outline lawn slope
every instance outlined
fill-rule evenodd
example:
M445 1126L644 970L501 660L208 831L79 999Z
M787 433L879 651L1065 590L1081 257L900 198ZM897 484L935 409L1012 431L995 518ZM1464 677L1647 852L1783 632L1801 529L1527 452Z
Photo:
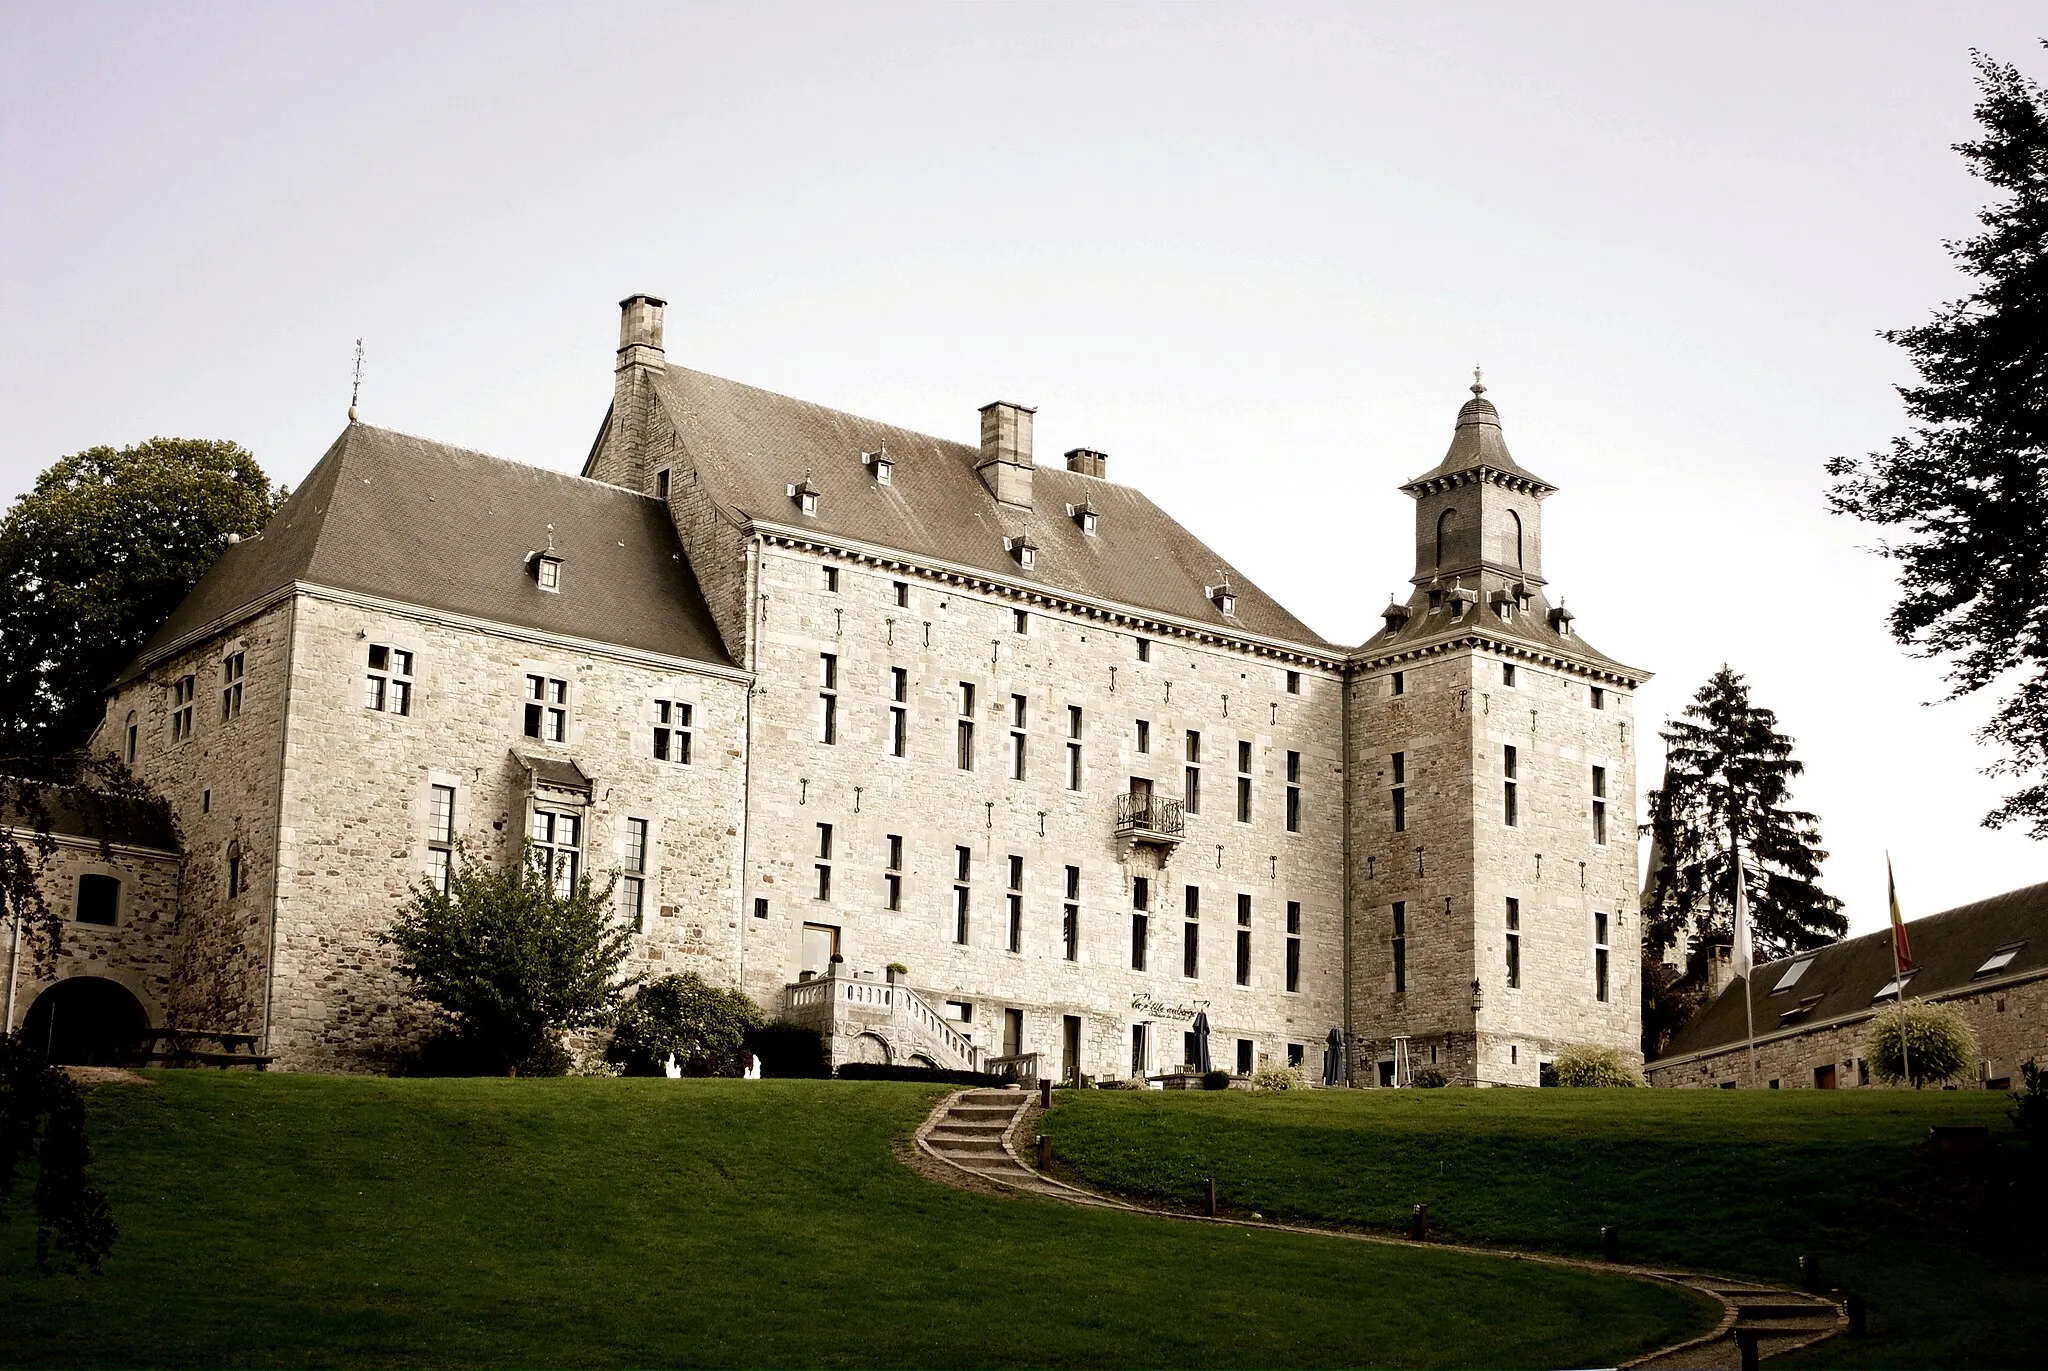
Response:
M123 1232L101 1279L35 1276L29 1223L0 1228L0 1363L12 1365L1190 1365L1546 1365L1608 1363L1711 1325L1714 1312L1683 1290L1547 1266L1199 1225L944 1189L916 1175L891 1155L935 1100L929 1088L895 1083L561 1080L424 1081L157 1072L149 1085L100 1085L89 1095L98 1166Z
M1932 1124L1986 1124L2011 1149L2007 1096L1990 1092L1512 1091L1296 1091L1281 1095L1082 1092L1066 1093L1046 1124L1060 1160L1078 1178L1132 1195L1192 1207L1213 1175L1227 1204L1291 1219L1404 1230L1415 1203L1428 1203L1436 1232L1452 1240L1596 1256L1601 1225L1619 1225L1627 1258L1795 1282L1801 1253L1819 1256L1827 1283L1863 1292L1872 1304L1873 1338L1824 1344L1793 1359L1810 1365L2048 1366L2048 1272L2038 1227L2004 1206L1973 1204L1968 1177L1913 1154Z

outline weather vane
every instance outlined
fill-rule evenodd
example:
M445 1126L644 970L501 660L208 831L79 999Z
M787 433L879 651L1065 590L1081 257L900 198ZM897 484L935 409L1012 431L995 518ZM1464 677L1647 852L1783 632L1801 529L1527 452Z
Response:
M1470 389L1475 396L1484 394L1486 388L1483 384L1481 368L1475 364L1474 373L1474 382Z
M348 412L348 418L351 423L356 422L363 362L363 341L359 337L355 343L354 367L350 406Z

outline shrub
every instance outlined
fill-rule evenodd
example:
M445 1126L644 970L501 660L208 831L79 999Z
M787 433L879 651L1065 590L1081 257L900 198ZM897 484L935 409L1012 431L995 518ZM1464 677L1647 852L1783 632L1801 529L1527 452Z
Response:
M1866 1039L1865 1054L1874 1075L1887 1084L1907 1083L1910 1065L1912 1085L1937 1084L1966 1077L1978 1061L1975 1034L1959 1012L1951 1005L1918 1001L1888 1006L1874 1016Z
M1269 1065L1256 1070L1251 1079L1252 1089L1256 1092L1270 1092L1303 1089L1307 1088L1307 1078L1300 1068L1282 1065Z
M621 1012L618 1026L606 1057L632 1076L661 1076L672 1054L686 1076L739 1076L744 1073L748 1034L763 1026L763 1017L751 1000L738 990L713 987L694 972L667 976L643 986Z
M917 1081L987 1088L999 1088L1016 1080L1014 1076L971 1071L918 1066L912 1064L848 1062L838 1067L833 1075L842 1080L872 1080Z
M35 1262L44 1275L60 1269L99 1273L118 1235L107 1194L86 1175L91 1159L84 1098L75 1081L53 1065L19 1031L0 1034L0 1222L5 1222L18 1168L34 1167L38 1174L33 1196L37 1223Z
M760 1058L763 1076L775 1078L824 1078L830 1076L822 1039L817 1029L783 1018L765 1023L748 1034L746 1046Z
M1640 1074L1628 1066L1614 1048L1586 1045L1574 1045L1561 1052L1553 1064L1557 1082L1560 1086L1605 1088L1618 1087L1638 1087L1644 1084Z
M1225 1090L1229 1088L1231 1077L1227 1070L1215 1069L1204 1073L1201 1078L1203 1090Z
M2021 1065L2022 1089L2011 1093L2016 1106L2010 1116L2022 1138L2038 1149L2048 1151L2048 1074L2031 1059Z
M1411 1083L1414 1088L1446 1088L1448 1081L1444 1074L1436 1068L1426 1068L1415 1073Z
M634 935L618 921L610 903L611 883L599 891L585 875L566 895L558 893L552 879L523 858L502 869L488 868L459 847L446 893L425 883L412 887L409 900L380 941L396 950L395 971L410 982L412 994L444 1009L476 1055L504 1074L563 1074L570 1063L558 1040L562 1033L608 1024L633 980L619 976Z
M1099 1082L1100 1088L1108 1089L1137 1091L1148 1089L1148 1084L1142 1076L1126 1077Z

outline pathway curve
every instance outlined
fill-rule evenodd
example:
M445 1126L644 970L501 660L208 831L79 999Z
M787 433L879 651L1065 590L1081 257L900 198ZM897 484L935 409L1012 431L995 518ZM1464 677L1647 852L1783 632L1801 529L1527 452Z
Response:
M1528 1261L1681 1284L1717 1300L1725 1311L1717 1328L1704 1336L1654 1351L1622 1365L1647 1371L1674 1371L1679 1368L1735 1371L1742 1366L1741 1341L1754 1337L1760 1359L1778 1356L1845 1331L1848 1319L1840 1306L1820 1296L1705 1273L1523 1253L1265 1221L1201 1215L1141 1205L1070 1184L1041 1172L1026 1161L1038 1117L1037 1096L1015 1088L958 1091L939 1104L917 1132L914 1147L934 1164L923 1169L939 1180L979 1189L990 1185L1065 1202L1199 1223L1223 1224L1398 1246L1417 1246L1495 1258Z

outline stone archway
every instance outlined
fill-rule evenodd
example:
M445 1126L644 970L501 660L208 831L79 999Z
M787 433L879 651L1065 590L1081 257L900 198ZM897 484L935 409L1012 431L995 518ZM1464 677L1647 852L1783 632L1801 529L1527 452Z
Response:
M886 1065L890 1063L892 1055L888 1045L884 1039L873 1033L862 1033L851 1042L851 1061L867 1064Z
M20 1029L29 1045L45 1052L53 1063L63 1065L115 1065L140 1047L141 1036L149 1026L149 1016L135 995L117 981L97 976L76 976L62 979L42 992L30 1006Z

